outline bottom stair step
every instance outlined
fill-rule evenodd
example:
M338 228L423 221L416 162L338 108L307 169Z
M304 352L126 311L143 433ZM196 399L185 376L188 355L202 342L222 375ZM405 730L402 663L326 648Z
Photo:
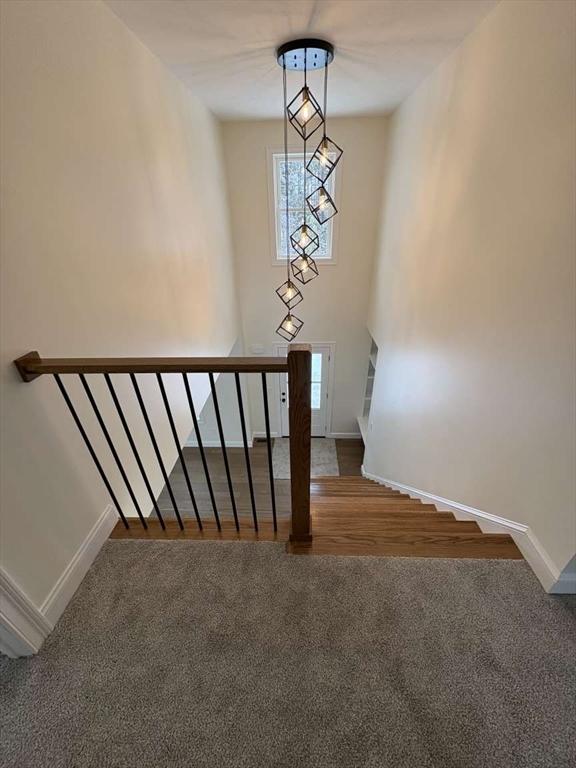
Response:
M402 533L382 533L373 536L359 534L338 536L338 535L315 534L311 544L288 543L288 551L294 554L311 555L360 555L416 557L500 559L522 559L522 555L509 535L505 534L461 533L446 533L404 532Z

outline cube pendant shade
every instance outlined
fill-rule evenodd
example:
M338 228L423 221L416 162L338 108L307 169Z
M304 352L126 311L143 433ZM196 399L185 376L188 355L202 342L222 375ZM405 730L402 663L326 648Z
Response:
M291 341L297 336L303 325L303 321L293 315L289 312L284 318L278 327L276 333L286 340Z
M296 257L291 263L292 272L295 279L304 284L309 282L319 275L318 269L315 261L309 256L305 255Z
M342 156L343 150L334 142L329 137L324 136L308 162L307 169L313 176L323 183L328 179Z
M286 107L289 121L303 139L307 139L324 124L324 119L321 107L307 86L304 86L294 98Z
M308 225L303 223L301 226L290 235L290 241L295 252L302 256L313 254L319 247L319 236Z
M291 309L298 305L303 299L303 295L299 289L291 280L287 280L275 291L279 297L289 309Z
M306 200L309 210L321 226L333 217L338 211L333 200L324 186L320 186L309 195Z

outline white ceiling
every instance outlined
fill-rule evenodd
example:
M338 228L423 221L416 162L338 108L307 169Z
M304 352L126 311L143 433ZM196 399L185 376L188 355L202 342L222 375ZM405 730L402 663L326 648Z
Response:
M106 0L109 6L162 61L221 118L277 118L281 112L281 71L276 62L274 52L278 44L299 36L324 37L336 45L336 58L329 70L329 114L346 115L381 113L393 109L445 58L496 4L499 0ZM289 89L295 91L301 75L293 73L289 75Z

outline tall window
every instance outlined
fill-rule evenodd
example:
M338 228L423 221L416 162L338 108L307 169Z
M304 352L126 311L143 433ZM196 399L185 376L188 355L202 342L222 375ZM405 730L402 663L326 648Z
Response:
M286 202L284 153L273 154L274 193L276 246L276 259L285 263L287 237L302 224L304 212L304 184L303 153L289 153L288 158L289 230L286 234ZM307 222L318 235L320 243L318 250L310 255L317 261L323 262L332 261L333 219L322 225L318 224L308 209L306 215ZM306 188L308 194L314 191L321 183L307 172ZM334 198L334 186L336 171L334 171L325 184L328 193ZM295 252L292 257L296 257Z

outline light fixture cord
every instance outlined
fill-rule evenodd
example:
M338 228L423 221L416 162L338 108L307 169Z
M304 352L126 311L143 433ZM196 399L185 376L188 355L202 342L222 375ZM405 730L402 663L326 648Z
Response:
M326 52L326 56L324 78L324 93L323 116L324 123L323 128L323 139L327 138L326 137L326 125L327 103L327 94L328 72L328 52Z
M283 55L283 99L284 127L284 168L285 188L286 206L285 215L286 231L285 235L286 249L287 282L290 283L290 256L289 233L289 199L288 182L289 178L288 167L288 130L287 107L287 89L286 64L285 55Z
M304 177L303 181L304 199L303 204L304 226L306 226L306 209L307 183L306 164L307 124L304 125L303 144L303 167ZM307 88L307 47L304 50L304 87Z

